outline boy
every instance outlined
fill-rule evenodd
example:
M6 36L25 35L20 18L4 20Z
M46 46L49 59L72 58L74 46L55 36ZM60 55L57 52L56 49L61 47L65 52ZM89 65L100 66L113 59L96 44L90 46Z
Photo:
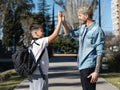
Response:
M48 63L49 63L47 50L46 48L49 44L50 43L58 36L60 30L61 22L61 15L62 15L59 11L58 14L58 23L55 30L54 30L53 34L49 35L51 36L45 37L44 38L45 30L44 32L44 28L41 24L37 23L32 23L30 27L30 30L33 40L30 42L33 43L31 49L36 60L38 59L44 49L45 49L45 50L40 61L41 66L44 76L45 74L45 79L43 79L39 70L39 67L37 67L35 71L33 73L29 78L30 84L30 90L48 90Z

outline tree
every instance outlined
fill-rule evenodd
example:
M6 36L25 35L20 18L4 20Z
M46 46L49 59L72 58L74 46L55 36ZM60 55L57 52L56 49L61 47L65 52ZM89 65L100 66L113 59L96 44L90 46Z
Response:
M48 27L51 26L50 23L51 25L50 20L50 16L48 12L50 9L49 7L51 6L47 4L46 0L39 0L38 5L39 13L42 13L43 17L44 17L42 21L44 24L45 22L46 28L46 36L50 35L49 34L49 32Z
M43 23L45 26L46 28L46 23L47 21L49 27L51 24L49 21L50 19L50 15L47 13L49 9L49 7L48 9L49 5L47 5L46 0L41 0L38 2L38 6L39 12L35 13L37 12L34 13L30 13L32 14L28 16L23 19L22 18L22 23L24 26L24 30L25 28L24 33L25 31L24 36L24 44L27 45L30 43L31 39L31 35L29 33L29 27L32 22L36 22L36 21L40 23Z
M54 0L56 4L57 4L63 8L63 12L66 18L66 20L68 24L69 27L72 27L69 29L73 29L76 28L79 24L77 17L77 11L78 7L83 5L90 4L93 8L94 9L95 9L97 4L97 0Z
M5 1L3 0L0 2L2 2L0 6L0 10L2 14L1 15L2 19L3 35L3 42L6 46L10 47L8 46L13 46L13 42L15 40L14 44L15 44L19 41L21 36L23 35L24 31L24 29L22 23L22 19L23 19L30 15L31 14L31 10L34 5L33 6L32 0L9 0ZM13 39L14 37L14 40Z
M52 20L49 19L49 34L50 36L53 32L55 28L55 17L54 10L55 6L54 8L54 4L53 2L52 14Z
M55 53L77 53L77 48L76 40L73 38L71 38L65 37L61 35L61 36L58 37L52 44L54 48ZM76 49L76 52L73 51L75 51ZM71 44L71 42L72 42L72 43Z
M40 13L42 13L44 15L48 15L48 10L50 9L49 6L49 4L48 6L46 0L39 0L38 6L39 12Z

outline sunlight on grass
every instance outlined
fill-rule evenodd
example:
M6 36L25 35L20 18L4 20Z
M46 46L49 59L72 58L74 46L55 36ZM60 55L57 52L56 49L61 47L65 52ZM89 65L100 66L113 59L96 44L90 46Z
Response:
M5 79L0 81L0 90L13 90L13 87L14 89L16 85L20 83L20 82L24 80L25 79L21 77L14 71L16 70L10 70L6 71L2 73L0 73L0 77L9 76L5 78L7 79Z
M102 76L102 77L106 79L106 80L120 89L120 73L104 73L100 75Z

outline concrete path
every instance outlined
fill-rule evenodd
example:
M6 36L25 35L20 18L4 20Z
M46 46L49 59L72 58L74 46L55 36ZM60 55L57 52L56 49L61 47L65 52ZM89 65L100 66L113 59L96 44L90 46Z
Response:
M76 64L75 57L67 57L63 56L65 57L55 57L51 58L49 66L50 66L49 71L49 90L82 90L82 89L79 77L79 72L76 67ZM103 78L99 77L97 84L97 90L120 90L117 88L111 84L105 81ZM14 90L30 90L28 89L29 85L29 82L26 80L24 80L21 84L17 86Z

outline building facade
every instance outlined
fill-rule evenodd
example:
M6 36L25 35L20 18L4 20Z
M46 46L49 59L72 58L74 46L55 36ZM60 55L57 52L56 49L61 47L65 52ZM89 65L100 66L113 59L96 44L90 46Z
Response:
M120 0L111 0L111 14L112 18L113 30L115 30L115 34L116 36L120 35Z

